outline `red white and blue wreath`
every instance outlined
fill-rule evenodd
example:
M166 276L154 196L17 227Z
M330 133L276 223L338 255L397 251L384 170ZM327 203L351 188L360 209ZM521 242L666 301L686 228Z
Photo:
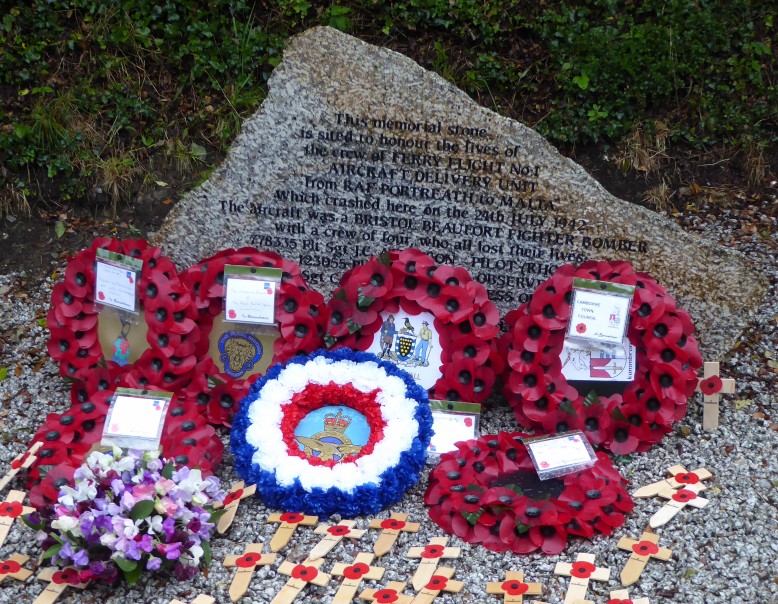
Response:
M347 517L375 513L398 501L418 480L426 459L426 451L432 435L432 420L426 392L405 372L371 354L342 349L335 351L318 351L307 357L296 357L284 365L275 365L252 386L233 422L230 445L235 458L236 473L248 483L257 484L257 494L269 507L327 516L337 513Z
M647 451L671 431L671 426L685 415L688 399L697 387L697 370L702 364L691 319L686 312L678 308L672 296L649 275L635 272L628 262L587 261L579 267L564 265L536 289L531 301L506 316L507 332L501 337L498 347L508 362L503 376L503 392L520 424L547 433L582 429L591 443L619 455ZM571 297L574 278L613 282L634 286L635 290L629 313L628 339L636 349L637 367L634 378L620 395L598 396L596 392L578 392L562 375L562 353L567 325L571 315Z
M437 398L482 403L491 393L496 375L502 371L503 362L496 349L495 340L499 330L499 311L489 299L485 287L473 279L464 268L436 264L432 257L416 249L388 252L346 272L327 306L328 320L324 340L329 348L345 347L373 352L408 371Z

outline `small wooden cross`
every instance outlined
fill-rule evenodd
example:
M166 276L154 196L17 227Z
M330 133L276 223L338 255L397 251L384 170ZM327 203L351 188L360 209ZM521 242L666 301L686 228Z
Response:
M37 459L36 453L43 446L43 441L37 441L26 451L16 456L11 462L11 467L7 474L0 480L0 492L4 489L16 475L20 469L28 469Z
M632 553L620 575L622 585L627 586L636 582L639 578L645 567L651 558L667 561L671 558L672 550L662 547L658 547L659 536L653 533L643 532L639 542L627 537L622 537L618 542L617 546L622 549Z
M320 524L314 531L315 534L324 535L324 538L317 544L313 548L309 554L307 560L313 560L324 557L328 553L345 537L356 539L360 539L366 531L352 528L357 524L355 520L345 520L335 525Z
M407 522L408 514L402 513L394 513L387 519L372 519L368 528L375 529L383 529L375 543L373 549L376 556L380 557L388 553L393 546L401 532L418 532L420 529L420 523Z
M594 563L596 555L587 553L579 553L574 563L557 562L553 574L572 577L564 600L564 604L580 604L579 601L590 602L586 598L588 586L590 580L601 581L608 581L610 577L610 569L597 567Z
M224 506L225 512L219 519L217 526L217 532L222 535L229 527L232 523L234 519L241 500L254 494L256 490L256 485L254 484L246 488L244 482L240 481L232 485L232 488L223 501L214 504L214 509L218 509Z
M539 583L524 583L524 575L522 571L510 571L506 573L506 579L503 583L493 582L489 582L486 590L488 594L504 595L503 604L523 604L524 595L539 595L543 589Z
M262 566L273 564L276 560L276 553L262 554L262 544L253 543L246 546L244 555L239 556L235 555L227 556L223 562L223 566L229 568L236 567L237 571L232 581L229 591L230 599L234 602L240 599L246 592L257 566Z
M268 518L268 522L275 523L280 523L280 525L270 542L270 547L271 551L275 552L286 546L294 533L298 525L307 526L314 526L318 521L318 516L310 516L298 513L287 512L283 514L271 514Z
M616 590L610 592L610 600L618 603L622 602L634 604L650 604L649 598L645 597L641 598L630 598L629 595L628 590Z
M71 587L83 590L90 582L80 582L78 571L71 567L60 570L52 567L47 567L37 574L36 578L40 580L49 582L45 589L36 599L32 604L51 604L56 601L66 588Z
M28 514L33 512L35 508L24 506L22 503L25 497L25 493L21 491L11 490L8 494L6 500L0 503L0 546L1 548L9 532L14 520L22 514Z
M32 571L21 567L29 561L29 557L26 556L19 553L14 553L6 560L0 562L0 584L8 577L24 582L33 574Z
M371 553L362 552L358 553L353 564L349 565L341 563L336 563L330 573L334 576L343 576L344 580L341 585L338 591L332 600L330 604L350 604L355 596L358 589L363 579L379 580L384 576L385 568L370 566L375 556Z
M188 604L215 604L215 598L204 594L200 594L192 601ZM177 599L174 599L168 604L187 604Z
M448 537L437 537L431 539L429 545L422 547L414 547L409 550L406 555L410 558L421 558L421 561L412 579L411 583L416 591L420 591L430 580L435 573L438 563L441 558L458 558L460 555L460 548L446 547L448 541Z
M643 498L656 496L662 491L668 488L677 489L686 485L697 484L705 480L712 478L712 474L705 468L699 468L693 471L689 472L685 469L683 465L678 464L666 469L671 477L640 488L631 495L636 498ZM705 489L705 485L700 485L701 489Z
M451 580L455 572L453 568L443 567L439 567L428 583L424 586L413 600L411 604L431 604L436 597L443 591L451 593L458 593L465 587L463 582Z
M699 492L704 488L700 483L686 485L683 489L676 490L669 488L663 490L658 493L659 496L668 499L667 503L649 519L649 525L653 528L665 525L682 509L688 505L700 509L704 508L709 503L708 499L698 497Z
M722 379L719 374L720 366L718 362L705 362L703 369L703 377L698 384L696 391L703 393L703 430L710 431L717 429L719 425L719 406L721 394L731 394L735 393L735 381L730 378L726 378Z
M295 564L288 561L284 561L279 568L277 572L291 577L271 602L271 604L291 604L303 589L310 583L321 587L327 584L331 578L331 576L318 570L325 560L321 558L311 561L306 561L301 564Z
M392 581L385 588L377 590L375 589L367 589L360 593L358 597L376 604L384 602L392 602L392 604L412 604L413 597L401 593L407 585L404 583Z

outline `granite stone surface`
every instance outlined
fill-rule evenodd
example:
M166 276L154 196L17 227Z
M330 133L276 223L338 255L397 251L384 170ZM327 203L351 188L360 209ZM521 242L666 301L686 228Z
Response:
M300 264L310 285L329 295L344 271L384 250L418 247L443 263L463 266L488 287L490 295L503 313L528 300L535 288L560 265L592 259L627 260L665 286L694 318L703 354L709 360L730 350L766 291L766 278L742 254L684 231L665 217L611 196L579 166L563 156L534 130L476 104L463 92L399 53L376 47L330 28L314 28L291 40L269 83L269 95L255 115L247 121L224 162L204 184L191 192L175 207L155 240L182 267L224 248L248 246L273 250Z

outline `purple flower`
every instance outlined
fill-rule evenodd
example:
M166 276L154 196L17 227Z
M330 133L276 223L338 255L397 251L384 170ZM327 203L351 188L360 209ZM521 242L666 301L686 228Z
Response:
M178 559L181 555L181 548L182 544L179 542L173 542L175 543L165 544L161 543L156 546L157 551L165 556L169 560L174 560Z
M159 570L162 564L162 560L155 556L151 556L148 560L145 568L148 570L155 571Z
M175 519L167 517L162 524L162 528L165 534L166 539L168 542L171 538L175 530Z
M195 566L184 565L179 562L175 564L174 569L174 574L176 578L180 581L186 581L190 580L196 576L197 572L197 567Z
M114 494L118 496L123 494L125 490L125 485L123 481L117 478L111 481L110 485L112 490Z

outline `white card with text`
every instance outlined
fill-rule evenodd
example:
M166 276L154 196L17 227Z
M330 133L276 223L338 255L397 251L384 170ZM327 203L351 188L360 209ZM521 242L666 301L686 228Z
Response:
M96 263L95 299L97 303L132 312L137 312L137 273L129 268L104 262L98 259Z
M275 320L275 304L278 282L261 279L242 278L231 275L226 284L225 305L225 320L232 322L258 324L273 324Z
M626 296L592 291L585 289L574 289L568 333L571 337L620 344L625 335L631 302L631 298Z
M114 445L123 448L133 448L145 450L153 450L159 447L162 430L166 417L166 413L172 394L163 392L135 391L131 389L118 389L107 415L102 437L101 444L108 446Z
M590 444L581 431L574 431L547 437L527 438L523 440L529 452L539 476L543 480L560 476L575 472L591 466L596 462L596 456Z

